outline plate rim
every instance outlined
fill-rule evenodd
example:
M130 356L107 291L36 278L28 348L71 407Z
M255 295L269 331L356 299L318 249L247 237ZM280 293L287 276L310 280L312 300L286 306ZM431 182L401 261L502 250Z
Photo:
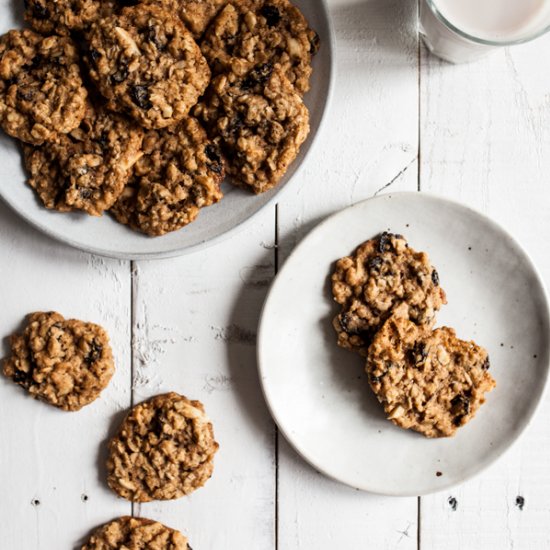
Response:
M323 466L315 462L314 458L307 455L291 437L288 428L281 424L269 399L263 365L262 352L263 342L266 337L264 329L264 322L269 305L282 273L289 269L289 260L298 255L315 233L331 223L337 218L347 212L369 203L384 199L388 200L395 196L423 197L461 208L478 216L491 226L504 234L523 254L542 291L542 311L545 318L546 328L550 327L550 300L546 284L536 264L529 253L510 231L498 222L481 211L459 201L432 192L416 191L397 191L372 196L336 211L326 217L308 232L293 249L270 285L260 313L256 343L256 356L259 379L263 397L270 414L278 429L291 447L305 462L328 478L347 486L375 495L398 497L409 497L430 495L451 489L477 477L498 462L514 448L521 439L539 412L542 404L550 390L550 338L546 341L547 359L542 389L539 395L537 402L518 433L491 459L485 462L474 472L456 481L442 484L436 488L419 491L406 491L373 489L364 485L353 484L325 470Z
M99 247L83 245L72 239L67 235L51 230L48 226L33 219L10 202L5 194L0 194L0 199L20 218L37 231L58 242L83 252L118 260L130 261L157 260L185 256L214 246L238 234L251 225L256 218L269 207L273 207L287 192L290 188L294 188L298 179L308 161L319 142L319 138L326 126L327 115L331 108L335 85L335 63L336 43L334 26L327 0L314 0L316 6L320 6L326 25L328 36L326 42L328 57L328 63L324 69L328 74L327 83L327 93L316 133L309 137L310 141L309 147L302 160L292 176L280 190L271 197L267 202L251 215L223 233L210 239L205 239L191 246L175 247L162 252L128 253L121 252L117 253Z

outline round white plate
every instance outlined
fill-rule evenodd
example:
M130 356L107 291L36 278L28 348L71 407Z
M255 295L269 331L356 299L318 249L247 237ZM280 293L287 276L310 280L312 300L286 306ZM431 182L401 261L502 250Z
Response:
M81 214L63 214L46 210L26 183L19 150L15 142L0 132L0 197L29 223L50 236L79 249L101 255L123 259L151 259L180 255L201 249L222 239L239 229L282 191L288 188L308 155L318 132L331 95L333 72L333 35L327 7L324 0L295 0L314 29L318 32L321 39L321 47L313 62L314 69L311 81L311 88L304 100L310 111L310 121L311 131L298 156L279 185L269 192L256 196L225 183L222 187L225 196L220 203L202 210L197 220L181 230L161 237L151 238L135 232L116 222L108 215L96 218ZM20 14L14 13L14 0L0 0L0 10L5 16L0 24L1 34L11 28L22 26Z
M544 285L531 261L517 242L493 221L465 206L429 195L414 193L398 193L369 199L337 213L315 228L298 246L275 279L263 309L258 339L258 356L261 381L268 406L281 431L299 454L319 471L352 487L388 495L419 495L439 491L468 479L497 459L516 440L534 414L544 390L549 368L549 311ZM490 351L491 372L498 383L474 419L451 438L429 440L414 432L401 429L385 419L382 409L369 387L360 356L337 347L331 320L338 310L331 297L329 277L335 260L352 252L357 245L385 230L404 234L413 248L427 252L438 271L449 302L438 315L438 325L452 325L461 339L473 339Z

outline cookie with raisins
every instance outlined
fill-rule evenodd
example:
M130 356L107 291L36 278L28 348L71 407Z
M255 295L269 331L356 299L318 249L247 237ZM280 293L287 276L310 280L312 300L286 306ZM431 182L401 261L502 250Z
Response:
M135 164L129 182L111 211L119 222L150 236L158 236L180 229L195 220L202 208L209 206L221 200L222 196L220 185L224 177L224 160L216 144L208 139L205 131L194 117L187 117L176 126L160 130L151 130L145 136L142 147L143 155Z
M434 326L436 312L446 303L446 295L440 284L438 272L431 264L426 253L416 251L410 247L403 236L389 233L383 233L377 237L367 241L358 247L353 254L337 261L332 277L332 291L334 299L341 307L341 312L333 319L333 325L338 337L338 345L366 356L369 345L376 332L390 315L395 307L404 302L408 304L411 321L419 325Z
M98 325L72 319L67 321L60 313L50 312L37 312L28 315L28 323L22 334L16 334L11 337L11 356L4 361L3 370L5 375L27 391L33 397L49 403L66 411L76 411L94 401L108 384L114 372L114 363L108 335L104 329Z
M173 392L156 396L135 406L122 423L118 432L109 443L109 457L107 462L108 480L109 487L120 496L133 502L148 502L154 500L170 500L180 498L191 493L206 483L213 473L213 460L219 446L214 438L213 427L201 402L188 399L184 396Z
M201 48L211 67L214 75L230 71L242 76L255 66L267 63L280 66L285 76L301 95L308 91L310 86L309 81L312 71L311 60L319 48L319 38L316 32L309 27L305 18L299 9L286 0L244 0L226 6L220 13L207 30L201 42Z
M474 342L457 339L454 329L443 327L435 330L413 323L409 318L407 304L401 304L378 332L369 349L366 366L370 386L383 406L388 418L397 426L416 431L429 438L454 436L457 429L471 420L485 400L485 394L493 389L496 383L488 371L490 364L487 351Z
M98 528L80 550L105 550L122 549L143 550L191 550L186 538L182 533L158 522L146 518L123 516L112 521Z
M11 30L0 37L0 125L7 134L29 144L39 145L46 141L54 140L60 134L67 133L78 127L85 114L88 94L83 84L79 66L79 57L74 42L68 37L53 36L45 37L30 30Z
M25 165L29 174L28 183L37 193L46 208L62 211L80 210L92 215L100 215L114 204L122 192L130 176L131 168L141 155L141 145L144 131L130 119L109 111L103 106L89 103L86 114L79 127L67 134L61 134L55 141L34 147L28 145L24 147L24 155Z
M125 112L147 129L157 129L172 126L185 117L201 96L209 83L211 73L207 63L192 35L177 17L155 5L139 5L125 8L119 14L102 19L94 24L87 38L87 51L86 55L90 76L103 96L110 100L113 108Z
M219 143L227 159L228 172L233 184L258 194L269 190L277 185L299 153L300 148L309 133L309 113L300 96L288 80L280 67L262 63L241 77L232 72L215 77L205 97L193 112L203 121L211 138Z
M61 35L68 35L72 32L84 32L97 20L113 13L118 7L116 0L24 0L25 9L24 17L29 26L41 34L48 35L54 34Z

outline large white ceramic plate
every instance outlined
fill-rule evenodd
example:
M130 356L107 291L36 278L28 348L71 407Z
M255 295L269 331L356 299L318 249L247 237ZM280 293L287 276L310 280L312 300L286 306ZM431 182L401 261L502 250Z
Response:
M436 197L417 193L396 193L361 202L330 217L307 236L288 259L273 284L263 310L258 339L258 353L261 382L269 408L280 429L299 454L322 473L356 488L389 495L419 495L439 491L468 479L498 458L517 439L532 417L544 391L549 365L549 314L545 289L536 269L520 245L497 224L465 206ZM452 438L429 440L414 432L400 429L384 418L382 409L368 386L360 356L337 347L331 321L337 310L331 298L329 276L335 260L352 252L357 245L385 230L404 234L413 248L427 252L438 271L449 301L439 314L438 323L455 327L460 338L474 339L490 351L492 373L498 384L474 419Z
M150 259L174 256L198 250L214 243L238 230L284 189L288 189L304 162L318 133L331 93L333 74L333 36L327 8L324 0L295 0L314 29L318 32L321 39L321 49L313 61L314 69L310 90L304 100L310 111L310 121L311 131L298 156L277 188L259 196L237 189L227 183L223 183L224 198L220 203L202 210L197 220L181 230L161 237L151 238L133 231L117 223L107 214L99 219L80 214L63 214L46 210L38 201L32 191L25 183L25 175L16 143L0 132L0 197L32 225L50 236L80 249L97 254L124 259ZM0 10L3 15L0 27L2 33L9 29L22 26L22 15L14 11L24 4L14 0L0 0Z

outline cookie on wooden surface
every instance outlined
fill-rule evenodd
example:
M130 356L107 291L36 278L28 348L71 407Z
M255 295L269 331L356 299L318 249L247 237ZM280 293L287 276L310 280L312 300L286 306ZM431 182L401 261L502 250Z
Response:
M134 407L123 422L118 433L109 443L109 457L107 463L108 483L112 490L125 499L136 502L177 499L192 492L206 483L213 473L213 459L218 447L214 437L212 425L205 413L203 405L198 401L192 401L181 395L173 392L157 396Z
M108 523L97 529L83 546L81 550L191 550L186 538L178 531L153 520L142 518L123 516Z
M67 411L75 411L94 401L108 384L114 372L114 363L108 336L104 329L98 325L77 320L66 320L60 313L50 312L37 312L28 315L28 324L22 333L13 335L11 339L11 356L4 361L4 374L27 391L32 396Z

